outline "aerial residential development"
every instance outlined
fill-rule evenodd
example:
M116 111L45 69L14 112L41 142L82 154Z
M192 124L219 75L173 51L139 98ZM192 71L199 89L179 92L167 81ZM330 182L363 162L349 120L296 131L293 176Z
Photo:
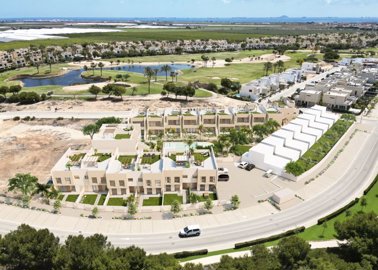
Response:
M375 1L272 1L207 0L177 1L121 1L15 0L3 4L0 13L0 270L123 270L143 269L192 270L301 270L371 270L378 269L377 238L378 170L378 19L375 15L378 5Z

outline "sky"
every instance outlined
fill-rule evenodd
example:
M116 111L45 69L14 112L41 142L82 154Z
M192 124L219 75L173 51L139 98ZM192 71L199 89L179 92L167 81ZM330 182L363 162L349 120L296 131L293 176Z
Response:
M228 17L278 17L284 15L292 17L378 17L378 0L1 0L0 18L50 17L115 17L119 18L142 17L174 17L187 18Z

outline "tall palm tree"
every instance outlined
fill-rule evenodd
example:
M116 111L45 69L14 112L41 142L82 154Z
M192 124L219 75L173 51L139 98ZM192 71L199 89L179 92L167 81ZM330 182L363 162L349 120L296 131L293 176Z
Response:
M161 67L161 71L164 72L165 72L166 76L166 80L167 82L168 72L172 71L171 70L171 67L170 66L166 64L167 65L164 65Z
M264 62L264 67L265 75L267 76L270 70L271 72L273 65L271 62L266 62L265 64Z
M157 82L157 78L159 70L160 69L155 68L154 70L153 68L155 78L155 82Z
M94 76L94 72L96 67L97 67L97 64L93 62L92 62L90 66L91 66L93 72L93 76Z
M38 182L38 178L29 174L16 174L16 176L8 180L8 190L11 191L18 191L22 193L22 200L24 204L24 206L27 206L30 200L30 196L32 195L36 188Z
M144 75L146 76L148 83L148 91L150 95L150 92L151 80L154 75L154 71L150 68L152 67L146 67L144 71Z
M173 82L176 75L177 74L173 71L170 72L170 77L172 78L172 82Z
M98 65L99 69L100 67L100 73L102 78L104 64L101 62L99 62Z
M276 64L277 64L278 70L280 73L284 71L285 69L285 64L282 60L278 60Z

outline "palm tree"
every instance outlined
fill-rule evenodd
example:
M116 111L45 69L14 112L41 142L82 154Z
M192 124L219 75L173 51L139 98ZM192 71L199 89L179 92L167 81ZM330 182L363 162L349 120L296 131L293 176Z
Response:
M156 68L154 69L153 70L155 78L155 82L157 82L157 78L159 70L159 69Z
M295 62L301 67L304 62L304 59L299 59Z
M170 66L166 64L167 65L164 65L161 67L161 71L164 72L165 72L166 76L166 80L167 82L168 72L172 71L171 70L171 67Z
M278 66L277 62L276 62L274 63L273 64L273 73L276 73L277 66Z
M170 74L171 79L172 77L172 83L174 80L175 76L176 76L174 71L171 71Z
M8 190L11 191L20 191L22 194L22 200L24 204L24 206L27 206L30 200L30 196L32 195L36 188L38 182L38 178L29 174L16 174L16 176L8 180Z
M104 65L101 61L100 63L99 61L98 66L100 69L100 73L102 78L102 74L104 73L102 73Z
M148 91L150 95L150 92L151 80L154 75L154 71L149 67L146 67L144 71L144 75L146 76L148 83Z
M200 134L200 139L202 139L202 135L204 130L204 126L201 124L200 126L199 124L198 130Z
M278 72L280 72L280 73L284 71L285 69L285 64L282 60L278 60L280 61L276 61L278 62L276 63L278 68Z
M212 67L214 67L216 62L216 57L213 57L211 58L212 62Z
M93 76L94 76L94 72L97 65L96 63L92 62L90 66L91 66L93 72Z
M264 67L265 75L267 76L269 72L270 71L271 71L273 66L271 62L266 62L265 64L264 62Z

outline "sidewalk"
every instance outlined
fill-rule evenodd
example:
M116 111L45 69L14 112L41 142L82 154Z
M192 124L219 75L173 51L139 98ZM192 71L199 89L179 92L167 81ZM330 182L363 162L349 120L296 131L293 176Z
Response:
M251 256L251 252L250 250L246 250L244 251L243 251L228 253L206 257L198 259L187 261L180 263L183 266L188 263L207 265L215 264L220 262L222 256L226 256L226 255L233 258L238 258L246 256ZM309 242L311 246L312 249L328 248L337 247L339 246L339 243L343 243L343 241L334 240L331 240L327 241L321 241Z

